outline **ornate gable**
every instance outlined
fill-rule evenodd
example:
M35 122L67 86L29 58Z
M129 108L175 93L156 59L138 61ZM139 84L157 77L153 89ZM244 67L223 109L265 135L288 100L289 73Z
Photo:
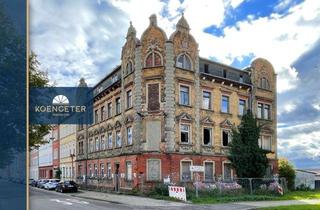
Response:
M107 124L107 130L109 131L113 129L113 126L111 124Z
M121 123L118 121L117 120L114 127L116 128L120 128L121 127Z
M106 130L104 126L100 127L100 133L104 133Z
M182 113L176 117L176 120L179 121L183 120L188 121L192 121L193 120L191 116L192 115L187 114L189 113L184 112Z
M212 119L208 116L206 117L204 117L201 121L202 124L214 125L214 121L212 121Z
M220 126L223 128L232 128L233 124L227 119L226 119L220 123Z

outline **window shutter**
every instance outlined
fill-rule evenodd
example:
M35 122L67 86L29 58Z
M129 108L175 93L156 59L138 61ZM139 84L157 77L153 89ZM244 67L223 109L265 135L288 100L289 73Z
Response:
M151 111L156 111L160 109L159 96L159 84L149 84L148 87L148 110Z

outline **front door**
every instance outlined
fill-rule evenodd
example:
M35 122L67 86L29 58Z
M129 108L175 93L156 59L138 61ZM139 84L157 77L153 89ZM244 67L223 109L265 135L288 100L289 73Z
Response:
M115 178L114 176L115 180L115 191L118 192L119 192L119 177L120 175L119 170L120 164L119 163L115 163Z

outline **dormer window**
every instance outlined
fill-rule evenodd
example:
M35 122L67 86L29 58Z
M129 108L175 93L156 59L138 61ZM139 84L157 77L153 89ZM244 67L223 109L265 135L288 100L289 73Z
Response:
M186 54L181 54L183 55L178 56L176 63L176 67L185 69L190 70L191 70L191 62L189 58Z
M133 65L132 61L130 61L127 63L125 75L130 74L132 71L133 73Z
M152 67L161 66L162 64L162 58L159 52L153 51L147 55L145 63L145 67Z
M260 79L260 86L259 84L260 88L268 90L270 90L270 85L268 80L266 80L268 79L264 77Z

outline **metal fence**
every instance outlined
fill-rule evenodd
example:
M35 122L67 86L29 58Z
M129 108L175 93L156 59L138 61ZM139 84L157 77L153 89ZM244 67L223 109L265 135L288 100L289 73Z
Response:
M209 181L207 180L203 180L203 177L197 176L196 174L191 177L182 177L182 180L178 179L176 174L171 174L165 177L160 181L147 181L145 174L139 174L134 176L129 180L122 174L114 174L109 177L104 176L102 177L78 177L76 180L82 189L94 190L97 191L120 192L146 194L160 194L164 196L168 195L168 186L185 186L188 196L197 196L195 197L208 196L251 195L278 195L286 193L287 189L287 186L285 178L279 178L275 177L271 178L238 178L222 179L221 177L217 177Z

